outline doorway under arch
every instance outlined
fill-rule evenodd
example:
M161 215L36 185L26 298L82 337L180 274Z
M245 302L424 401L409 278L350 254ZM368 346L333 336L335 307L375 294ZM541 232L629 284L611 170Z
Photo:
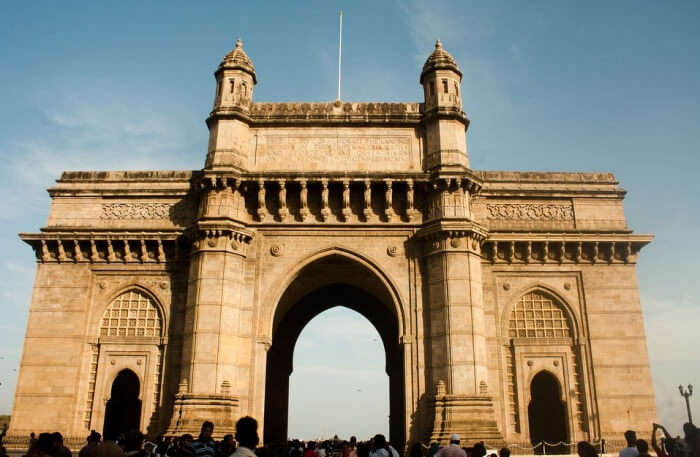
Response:
M559 382L554 375L546 371L541 371L534 376L530 385L531 399L528 409L530 436L533 447L541 442L552 443L568 442L568 438L566 414L566 408L561 399L561 390ZM546 446L546 454L557 454L568 453L570 447L563 445ZM536 454L542 454L545 449L543 445L534 450Z
M111 394L106 406L103 433L104 439L115 439L121 434L133 429L139 430L140 426L141 408L141 400L139 399L140 383L137 375L132 371L127 368L119 372L112 384Z
M336 306L344 306L357 312L369 320L379 334L385 350L385 370L389 378L389 438L393 444L403 447L405 440L405 424L403 348L399 343L399 319L393 299L384 282L365 266L343 255L332 254L313 262L302 269L283 294L274 313L271 345L267 355L265 394L264 437L265 444L286 443L288 436L289 380L292 371L294 347L303 328L319 313Z

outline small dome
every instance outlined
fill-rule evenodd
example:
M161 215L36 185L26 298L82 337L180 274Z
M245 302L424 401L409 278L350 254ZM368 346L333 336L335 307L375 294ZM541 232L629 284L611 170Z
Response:
M239 39L237 39L235 48L225 56L218 68L217 72L226 69L240 69L250 74L253 78L253 82L257 84L255 69L250 59L243 49L243 42Z
M428 72L440 69L448 69L454 71L461 77L462 73L455 60L450 53L443 49L441 41L437 40L435 45L435 49L431 55L428 58L424 64L420 79L422 84L424 75Z

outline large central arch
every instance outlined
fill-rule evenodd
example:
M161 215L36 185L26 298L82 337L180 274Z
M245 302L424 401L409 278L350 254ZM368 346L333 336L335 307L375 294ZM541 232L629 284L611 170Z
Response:
M386 281L360 261L342 252L332 251L318 257L299 270L282 294L275 309L272 324L272 339L266 362L264 442L269 443L281 443L287 440L289 392L289 378L293 370L293 359L294 347L301 332L308 322L322 312L335 306L345 306L361 314L373 324L380 335L386 354L386 372L389 376L390 394L390 440L402 445L405 440L404 372L402 347L399 341L401 322L395 296Z

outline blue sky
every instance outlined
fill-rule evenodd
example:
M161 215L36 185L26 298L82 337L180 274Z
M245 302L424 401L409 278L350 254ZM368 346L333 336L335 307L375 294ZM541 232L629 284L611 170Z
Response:
M0 8L0 179L0 292L4 308L0 331L0 413L10 411L35 268L30 249L17 238L17 231L36 231L46 222L49 200L45 190L64 169L195 169L203 167L207 138L205 123L214 92L213 70L240 36L258 72L256 101L333 100L336 89L337 11L344 11L343 100L416 101L423 97L418 81L421 66L438 37L463 68L463 105L472 121L468 136L471 165L476 169L594 171L613 171L629 193L625 203L628 222L638 233L655 233L656 240L642 251L638 272L660 419L678 430L685 411L676 387L679 383L700 385L700 280L700 257L694 252L699 240L700 96L700 2L470 2L405 1L208 2L203 6L189 2L4 2ZM296 378L326 360L329 375L343 364L331 365L329 354L345 345L314 330L319 324L313 321L300 340L292 386L330 380L308 373L307 383ZM336 415L330 423L310 410L289 423L330 424L342 432L361 419L382 428L386 414ZM348 312L334 310L316 319L342 319L366 339L373 330L370 324ZM387 388L376 384L362 397L379 406ZM292 405L307 398L300 389L298 400L293 389ZM319 348L319 352L302 350L306 346Z

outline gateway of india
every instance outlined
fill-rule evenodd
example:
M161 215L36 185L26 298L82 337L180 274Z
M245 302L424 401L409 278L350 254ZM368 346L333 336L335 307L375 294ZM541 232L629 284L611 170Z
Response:
M295 343L303 327L322 311L341 304L362 314L377 328L384 346L390 390L390 439L398 449L409 441L446 441L457 432L466 444L483 439L489 445L607 439L611 451L626 429L648 432L656 414L635 266L640 252L653 236L633 234L623 212L624 191L611 173L482 171L471 168L465 138L470 121L463 110L460 67L439 41L420 72L423 102L359 103L259 103L252 100L258 76L240 41L218 66L213 108L206 122L210 133L204 169L192 171L68 171L49 190L51 205L47 225L38 232L19 234L35 253L37 269L7 444L24 447L30 432L60 431L75 450L93 428L109 438L134 427L149 435L198 433L203 420L214 421L216 436L232 432L237 419L248 414L258 419L266 445L287 440L289 385Z

